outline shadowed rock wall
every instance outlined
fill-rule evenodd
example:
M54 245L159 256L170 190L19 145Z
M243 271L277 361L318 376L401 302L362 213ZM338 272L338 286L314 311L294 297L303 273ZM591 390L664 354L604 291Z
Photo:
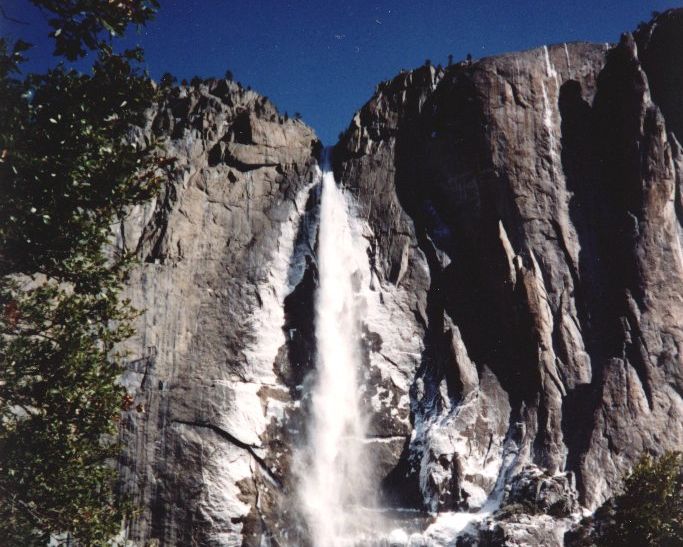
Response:
M683 446L681 292L683 269L680 239L681 154L677 136L681 126L682 22L680 11L670 11L622 38L618 45L564 44L445 67L425 66L380 84L375 95L357 114L335 150L337 179L357 193L374 234L378 268L386 279L425 297L424 351L411 397L412 437L398 476L389 477L387 487L406 494L406 480L418 484L419 500L432 510L476 507L504 480L503 506L522 502L524 489L541 491L550 476L559 494L544 503L532 498L539 512L563 518L582 505L593 510L615 491L622 477L645 450L656 453ZM527 538L517 516L500 516L509 520L503 534L530 545L562 542L562 533ZM428 276L417 263L423 259L428 263ZM542 518L531 528L544 529Z

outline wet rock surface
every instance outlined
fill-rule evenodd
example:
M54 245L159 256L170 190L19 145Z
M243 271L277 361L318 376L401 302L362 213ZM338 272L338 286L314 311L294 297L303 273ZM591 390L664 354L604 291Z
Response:
M369 420L367 441L376 462L374 472L387 507L435 512L481 511L464 533L415 536L413 545L558 546L582 509L594 510L614 493L624 475L644 450L654 453L683 447L683 308L682 96L683 16L671 10L613 45L563 44L442 67L425 66L378 85L376 94L355 116L334 151L335 175L353 199L357 228L367 243L367 270L357 274L364 303L362 403ZM144 510L127 525L127 539L138 545L302 545L291 456L306 430L306 399L315 365L314 315L318 210L317 159L321 147L312 130L297 120L285 120L268 100L229 81L212 80L172 90L145 130L168 136L166 147L177 163L157 201L133 211L118 233L118 245L138 253L142 263L131 274L127 295L141 311L124 380L141 411L126 412L122 421L122 487ZM396 534L392 544L408 544L409 534Z

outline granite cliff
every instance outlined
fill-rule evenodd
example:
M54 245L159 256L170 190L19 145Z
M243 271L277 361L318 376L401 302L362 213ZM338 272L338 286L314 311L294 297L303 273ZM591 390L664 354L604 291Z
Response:
M284 480L283 454L291 449L282 419L294 401L287 379L295 373L280 350L285 344L283 301L297 275L296 261L291 260L314 172L312 148L318 143L313 132L299 121L284 119L266 99L229 81L210 81L194 87L175 89L152 118L148 130L168 136L167 151L176 160L175 173L156 201L133 212L120 230L120 244L137 251L143 263L130 276L128 298L145 313L138 319L136 336L129 344L131 359L124 381L140 406L123 418L122 439L126 449L121 465L125 488L145 510L129 524L127 536L138 544L187 545L228 545L259 534L261 520L276 506Z
M362 404L369 418L368 437L385 506L440 514L481 510L495 497L497 512L486 512L457 540L440 521L396 545L560 545L583 511L593 511L611 496L639 455L683 447L683 253L683 154L679 141L683 139L683 12L673 10L622 36L618 44L564 44L441 67L423 66L379 85L374 96L355 116L333 151L336 180L354 197L356 215L368 244L367 307L363 329ZM168 152L177 159L175 173L155 202L132 212L119 231L119 245L137 251L142 261L130 278L128 296L142 310L125 379L139 409L127 412L122 423L122 486L144 509L127 527L127 539L138 545L306 545L297 513L290 458L305 429L308 372L314 367L313 306L316 272L320 142L302 121L283 118L266 99L229 81L214 80L173 90L144 130L168 136Z

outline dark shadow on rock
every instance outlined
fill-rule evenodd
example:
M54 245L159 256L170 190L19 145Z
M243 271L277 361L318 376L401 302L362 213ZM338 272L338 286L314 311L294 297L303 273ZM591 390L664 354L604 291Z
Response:
M419 119L403 121L396 140L395 185L401 204L414 221L420 247L427 255L432 245L441 243L439 250L447 254L450 262L432 283L432 295L439 310L433 313L438 318L445 310L459 329L470 357L478 366L487 365L499 379L504 389L519 401L532 399L539 387L540 377L534 368L536 345L529 337L528 318L520 298L507 281L509 267L499 237L499 222L518 227L508 181L494 170L482 102L468 69L457 68L452 80L443 82L420 110L424 113ZM431 337L443 335L442 323L430 324ZM430 270L433 277L438 272L431 261ZM514 232L508 235L514 240L518 238Z
M667 128L674 133L679 141L683 141L683 101L681 91L683 87L683 34L681 30L681 21L683 17L683 11L679 9L668 11L655 18L653 22L640 28L635 34L635 39L638 45L638 52L643 68L647 75L653 100L661 110L666 120Z
M596 124L596 136L599 156L601 160L597 200L600 225L598 229L600 256L605 267L606 287L602 310L608 313L601 322L601 335L608 345L604 348L606 356L627 359L634 368L643 385L648 401L653 400L648 376L648 364L638 347L641 338L638 323L628 303L630 297L640 309L644 308L647 297L639 268L640 261L637 248L639 225L645 214L643 175L643 145L641 131L647 136L649 113L641 113L649 85L634 56L635 48L632 37L626 33L618 46L609 52L607 62L598 79L598 88L593 107Z
M285 349L287 357L277 359L276 369L283 383L289 388L291 397L296 400L300 398L302 394L299 388L307 375L314 367L315 363L315 292L318 285L318 274L315 259L315 249L319 216L319 189L315 187L310 191L303 214L298 225L292 256L289 261L288 283L295 288L284 298L284 321L283 330L285 337Z
M419 476L415 471L414 462L410 462L411 444L409 436L404 444L399 462L386 477L382 480L380 485L381 493L380 505L384 507L410 508L422 510L424 507L419 485Z
M403 118L396 136L394 184L401 206L413 220L419 247L427 257L431 278L427 306L428 326L424 341L425 351L411 391L411 413L420 415L425 419L441 410L439 383L446 378L450 398L455 405L459 402L461 386L456 371L449 369L446 345L451 342L444 333L444 313L448 314L459 329L469 356L479 368L487 364L511 399L511 424L518 419L522 403L533 404L540 389L540 376L537 366L537 342L531 326L531 318L520 287L514 288L509 281L509 266L499 235L499 223L507 224L513 244L518 238L513 229L521 224L512 200L509 182L494 170L485 128L485 117L480 97L468 72L463 71L438 87L426 100L418 116ZM419 463L407 461L412 455L406 448L398 468L385 485L392 499L400 499L404 503L414 499L414 479L405 469L415 473ZM410 486L404 494L396 494L395 487L401 480ZM417 387L418 379L422 385L419 401Z
M567 469L578 472L581 456L586 452L594 426L593 415L597 407L598 383L600 364L604 358L603 340L600 325L602 321L605 284L603 269L599 256L597 194L599 164L596 154L595 130L592 109L589 103L584 99L580 83L574 80L568 80L560 87L559 106L561 118L562 167L568 190L572 195L569 204L569 215L579 240L579 277L574 296L584 344L591 361L592 379L589 384L579 385L569 390L562 403L562 425L563 437L568 450Z
M624 359L632 366L640 378L647 396L651 400L647 363L638 346L640 335L638 322L628 305L629 296L639 307L645 299L639 273L636 246L639 223L643 214L643 193L640 144L642 107L647 88L647 82L634 56L635 48L631 35L624 35L619 45L608 52L606 63L597 80L597 89L592 108L582 100L580 87L570 81L561 89L560 106L562 121L563 164L569 188L575 193L570 205L570 213L578 231L582 249L580 260L581 278L591 282L581 286L586 307L582 311L582 326L592 364L592 382L568 394L564 401L562 427L569 450L567 461L568 469L576 472L579 490L583 497L582 457L589 448L597 411L602 403L601 394L606 364L613 358Z
M285 335L287 351L287 368L280 368L279 373L283 381L288 387L293 398L298 399L301 395L297 390L297 386L301 386L307 373L314 368L315 351L315 328L314 319L315 315L314 304L317 285L317 269L312 259L306 255L306 268L302 280L284 301L285 321L283 328Z

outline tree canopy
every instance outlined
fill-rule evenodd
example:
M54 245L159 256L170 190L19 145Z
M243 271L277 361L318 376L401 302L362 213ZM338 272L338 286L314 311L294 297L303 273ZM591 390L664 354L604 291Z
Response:
M647 456L640 460L625 481L623 492L614 499L608 525L597 541L598 545L608 547L683 547L683 454L676 452L669 452L657 459Z
M646 454L635 466L624 482L621 493L610 499L591 516L584 519L578 528L567 533L565 544L572 547L683 547L683 455L678 452L668 452L656 459Z
M20 66L31 46L22 40L12 43L0 37L0 279L0 544L10 546L45 545L48 539L70 538L83 545L103 545L119 531L126 504L115 492L116 423L129 398L118 382L123 357L115 352L116 345L130 335L134 310L119 297L132 258L114 250L110 243L113 225L131 206L149 199L157 189L165 164L157 144L141 138L132 131L144 122L145 112L156 98L156 88L140 67L142 52L138 49L116 52L111 37L122 34L130 24L145 24L153 15L157 0L31 0L48 15L57 54L71 61L93 50L95 56L90 74L83 74L59 65L44 74L23 74Z

